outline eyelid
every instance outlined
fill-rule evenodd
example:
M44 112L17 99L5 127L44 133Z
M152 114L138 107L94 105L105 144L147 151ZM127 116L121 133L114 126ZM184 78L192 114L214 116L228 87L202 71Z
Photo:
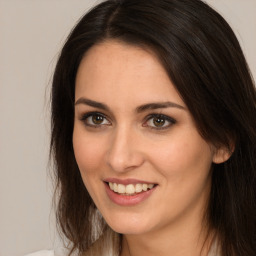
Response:
M79 119L80 120L84 123L84 125L91 127L98 128L111 124L111 122L110 122L108 117L104 114L100 112L95 111L92 111L85 113L80 116ZM94 116L92 115L96 115L101 116L108 121L109 124L92 124L86 123L86 121L88 118Z
M154 113L152 114L151 114L146 117L144 122L143 125L144 127L148 127L155 130L162 130L170 128L170 126L171 126L176 123L176 120L173 118L169 116L159 113ZM151 119L153 118L160 118L164 119L164 120L169 122L169 124L167 126L159 127L147 125L144 125L146 123Z

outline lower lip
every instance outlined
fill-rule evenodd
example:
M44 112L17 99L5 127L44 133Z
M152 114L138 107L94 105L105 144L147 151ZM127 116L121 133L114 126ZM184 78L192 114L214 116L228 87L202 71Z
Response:
M106 192L111 201L118 205L123 206L131 206L136 205L142 202L148 198L155 190L156 186L151 189L147 191L141 192L135 195L129 196L123 195L116 193L110 189L109 185L105 183Z

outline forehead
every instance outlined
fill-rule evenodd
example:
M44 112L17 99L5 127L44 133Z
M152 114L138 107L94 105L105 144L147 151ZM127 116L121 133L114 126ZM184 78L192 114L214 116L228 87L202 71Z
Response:
M91 47L85 55L81 62L77 73L76 82L76 98L80 96L85 96L100 97L115 96L117 101L123 95L128 95L146 100L148 98L151 100L171 100L167 97L177 94L176 88L173 85L167 73L155 54L148 49L130 45L117 41L107 41ZM181 99L178 100L182 103Z
M104 70L113 71L111 74L120 72L124 70L127 72L131 71L135 74L139 74L143 72L152 71L148 69L160 70L165 73L165 72L157 57L155 53L147 47L137 46L126 43L121 41L113 40L108 40L95 45L88 50L81 61L77 75L79 75L79 71L83 68L83 72L87 70L98 72L100 71L103 72ZM94 74L90 72L91 76Z

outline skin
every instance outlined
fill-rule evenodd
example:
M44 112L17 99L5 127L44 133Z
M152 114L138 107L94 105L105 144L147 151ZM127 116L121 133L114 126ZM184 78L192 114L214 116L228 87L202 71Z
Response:
M73 138L73 145L76 159L85 185L96 205L111 228L117 232L123 234L122 255L147 255L198 256L203 245L205 237L205 231L203 227L203 216L209 196L211 184L210 173L212 162L219 163L225 161L228 157L224 150L218 150L208 143L199 135L192 116L157 58L151 51L113 40L101 43L92 47L86 54L80 64L76 78L75 99L75 114ZM104 180L111 177L121 179L133 178L157 184L155 191L144 201L134 206L121 206L112 202L106 194ZM171 102L180 105L156 109L148 109L141 112L136 111L137 107L147 103ZM153 119L148 116L152 114L161 114L173 118L175 122L164 120L161 124L164 128L156 127ZM84 115L92 111L99 113L103 116L100 124L95 124L90 116L85 119ZM108 109L104 110L96 106L90 106L80 98L92 100L106 105ZM203 255L207 253L210 244L207 245Z

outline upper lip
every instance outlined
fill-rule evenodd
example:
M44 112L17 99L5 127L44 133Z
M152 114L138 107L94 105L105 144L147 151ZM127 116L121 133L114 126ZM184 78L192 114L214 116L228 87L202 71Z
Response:
M141 180L131 178L127 179L109 178L106 178L108 179L104 179L104 182L108 182L126 185L133 184L155 184L157 183Z

